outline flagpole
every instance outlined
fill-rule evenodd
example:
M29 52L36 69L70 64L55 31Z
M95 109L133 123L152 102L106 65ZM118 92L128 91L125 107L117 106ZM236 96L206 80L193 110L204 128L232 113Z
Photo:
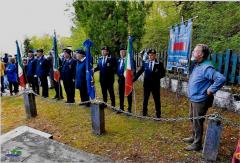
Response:
M23 64L22 70L23 70L24 80L26 79L25 83L26 81L26 85L25 88L23 86L23 90L24 89L29 88L30 88L30 87L27 77L26 72L24 68L24 66ZM21 44L20 45L21 49L20 47L21 54L21 58L19 59L22 59L22 55L24 51L23 50L23 44L21 40L20 42ZM23 59L22 62L23 63Z
M61 87L60 87L61 85L60 85L60 77L58 78L58 98L60 99L61 98L60 96L61 96L60 89ZM57 61L56 61L58 63L58 71L59 71L59 67L60 65L59 65L59 58L57 57ZM56 36L56 30L54 29L54 36L56 38L57 36ZM54 70L54 67L53 67ZM57 55L59 55L57 54ZM56 58L55 59L56 60ZM56 46L57 46L57 45ZM57 47L56 47L57 48ZM60 73L60 72L59 72Z
M134 84L133 82L133 87L134 101L134 114L136 114L136 96Z
M187 22L189 19L184 21L183 20L183 16L181 19L183 23ZM193 20L199 17L197 16L190 18L192 20ZM169 29L173 27L174 26L171 26L167 28L169 28ZM178 25L177 23L176 25Z

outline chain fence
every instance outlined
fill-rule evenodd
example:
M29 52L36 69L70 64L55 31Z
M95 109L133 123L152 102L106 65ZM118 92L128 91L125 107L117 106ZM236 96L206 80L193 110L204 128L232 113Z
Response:
M60 100L56 100L43 97L36 93L30 89L25 89L25 90L17 95L15 96L21 96L25 94L33 93L35 96L40 98L45 101L52 103L58 103L62 105L63 104L66 106L77 106L87 104L92 104L103 105L115 112L121 113L127 116L130 116L138 119L142 119L155 121L168 122L180 122L193 120L202 119L214 118L219 120L224 124L229 126L234 127L240 128L240 123L235 122L224 117L217 112L215 112L211 114L203 115L205 116L189 117L165 118L159 118L147 116L144 116L128 112L127 112L109 104L103 101L102 101L97 97L96 99L92 100L90 100L78 103L64 103Z

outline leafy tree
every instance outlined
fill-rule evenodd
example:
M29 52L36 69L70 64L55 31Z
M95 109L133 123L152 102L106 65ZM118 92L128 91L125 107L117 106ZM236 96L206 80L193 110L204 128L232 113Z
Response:
M34 36L30 38L30 44L33 49L40 49L40 48L44 50L45 54L47 54L52 48L53 44L52 40L52 36L48 35L45 35L41 37Z
M24 47L24 57L27 57L29 50L33 48L32 47L30 44L30 39L29 38L25 38L23 43Z
M167 47L169 38L169 27L176 24L180 22L180 11L181 7L180 6L175 4L177 2L154 2L151 8L150 9L149 13L146 18L145 23L144 30L145 28L145 33L143 37L142 42L144 48L153 48L161 50L165 49L166 51Z
M91 39L94 43L96 49L100 49L104 45L110 46L111 50L117 52L121 46L126 46L128 33L130 31L132 36L136 39L135 43L135 47L140 47L140 41L143 34L144 19L146 15L149 5L147 5L143 2L136 2L130 1L132 2L120 1L97 1L93 2L76 0L73 4L75 11L76 16L75 21L76 26L75 30L78 31L79 28L83 30L82 32L86 34L86 36Z
M196 45L198 43L203 43L207 44L215 51L224 51L228 48L239 51L240 47L240 3L238 2L185 2L182 4L182 8L181 12L186 19L191 17L198 16L198 18L194 20L193 27L193 45Z

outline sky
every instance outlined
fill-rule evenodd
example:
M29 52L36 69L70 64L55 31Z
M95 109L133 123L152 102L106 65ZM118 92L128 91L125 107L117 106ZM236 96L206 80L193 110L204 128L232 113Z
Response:
M71 12L73 11L73 7L70 8L70 11L64 11L69 8L67 4L72 4L73 0L0 0L0 53L6 52L10 54L16 53L16 48L15 41L17 40L23 43L24 38L29 37L36 35L37 36L41 36L45 34L49 34L52 35L55 29L58 35L63 36L70 36L71 32L70 29L73 24L71 20L72 17Z

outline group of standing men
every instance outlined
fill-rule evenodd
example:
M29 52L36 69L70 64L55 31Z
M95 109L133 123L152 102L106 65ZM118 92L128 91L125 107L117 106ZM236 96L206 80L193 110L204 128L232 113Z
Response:
M115 106L115 98L114 89L115 73L118 77L118 88L120 104L120 109L125 111L124 104L125 81L124 70L126 56L127 52L125 48L120 48L120 58L118 59L110 54L110 49L105 45L101 50L102 56L98 58L97 66L92 70L95 72L99 71L99 80L101 88L103 100L106 103L108 98L108 93L109 93L112 106ZM60 78L63 82L63 84L66 94L67 98L66 103L75 103L75 88L79 89L80 92L81 102L88 101L89 99L87 88L86 73L86 62L85 51L79 48L75 52L75 57L73 57L73 51L69 49L63 49L63 58L59 59ZM136 72L136 65L134 60L133 65L133 75L134 77L133 82L137 80L140 75L145 72L143 85L144 89L143 116L147 116L147 109L148 101L151 91L155 102L156 115L157 119L161 117L160 88L160 79L165 76L165 70L162 63L157 60L156 52L153 48L148 51L149 59L143 62L142 66L138 72ZM63 99L61 83L58 81L54 81L53 77L53 73L52 66L53 59L44 57L42 48L37 50L37 58L34 58L33 51L30 50L28 54L28 60L26 68L27 79L28 83L32 86L33 91L39 94L39 89L38 80L39 78L41 83L42 89L42 97L48 97L48 87L47 76L49 75L53 81L56 94L54 98L59 100ZM132 93L130 93L127 98L128 104L127 110L130 114L132 111ZM86 104L88 106L90 105Z
M190 137L183 139L184 142L192 144L184 149L189 151L202 149L202 145L203 127L204 119L193 119L197 117L206 115L208 108L212 106L213 100L213 94L223 86L226 79L223 75L216 71L212 65L207 59L210 53L208 46L203 44L198 44L193 51L192 56L193 65L190 71L190 76L188 84L188 95L190 102L190 117L193 118L192 122L192 134ZM99 80L101 87L103 101L107 102L109 92L111 101L111 105L115 107L114 80L115 73L118 75L118 88L120 104L120 110L124 111L124 99L125 83L124 68L126 57L126 48L120 48L120 58L118 59L111 55L108 47L101 48L102 56L98 58L98 62L96 67L92 69L95 72L100 71ZM75 103L75 88L79 89L82 103L88 101L89 97L87 89L86 72L86 59L85 52L82 48L75 51L77 57L73 57L73 52L69 49L64 49L63 52L64 53L63 58L59 59L60 78L63 82L64 87L67 97L66 103ZM152 93L155 104L156 114L157 119L161 117L160 86L160 79L165 76L165 70L163 64L157 60L156 52L153 48L148 51L148 59L143 62L141 67L136 73L136 65L133 61L133 82L135 82L144 71L143 90L144 94L143 105L143 116L147 116L148 109L147 109L150 93ZM53 81L56 94L54 98L59 100L63 99L61 83L60 80L55 81L53 76L53 58L49 57L48 58L44 57L43 50L38 48L36 59L32 50L28 51L28 60L25 65L25 77L35 93L39 94L39 79L42 87L42 96L47 99L48 95L48 82L47 77L49 76ZM17 68L14 59L11 59L9 64L6 68L6 70L10 86L11 87L13 84L15 93L18 92L17 77ZM131 113L132 103L132 92L127 96L128 102L127 112ZM1 62L1 92L4 91L3 83L4 67L3 62ZM83 104L88 106L91 104L87 103ZM10 88L10 92L11 94L12 88Z

